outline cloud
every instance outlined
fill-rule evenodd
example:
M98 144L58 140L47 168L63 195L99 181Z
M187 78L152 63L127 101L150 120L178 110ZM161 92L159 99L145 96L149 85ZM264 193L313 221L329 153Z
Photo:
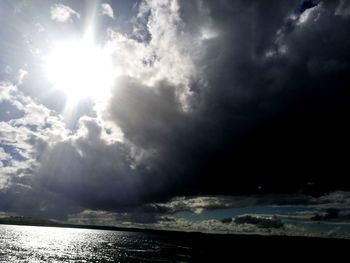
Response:
M62 4L54 4L56 5L52 6L50 11L51 17L52 20L63 23L68 22L73 22L73 19L76 18L80 19L80 14L74 10L70 7Z
M275 217L270 218L268 217L260 217L248 215L243 215L245 216L240 216L235 218L234 222L237 224L250 224L255 225L259 228L268 228L266 229L274 228L278 229L279 228L283 228L284 226L284 224L279 218Z
M101 11L102 15L106 16L112 19L116 18L114 16L114 12L110 4L106 3L102 3L101 6Z
M349 1L345 0L340 0L338 5L335 11L335 15L338 16L346 16L350 15L350 6Z
M28 74L28 71L24 70L25 69L20 69L18 73L18 78L17 76L18 82L17 80L17 85L21 85L22 84L24 79L25 79Z
M316 65L325 65L334 59L336 65L347 56L340 49L334 50L327 46L312 46L314 42L324 34L324 24L333 25L334 16L322 11L330 7L324 4L320 17L314 24L305 23L301 26L288 26L290 16L297 6L288 2L278 2L276 9L270 10L260 3L249 4L239 1L228 3L218 3L204 2L200 5L175 1L145 1L140 7L135 33L143 42L111 30L108 46L114 51L113 56L119 74L112 95L105 108L98 113L99 118L85 122L86 127L93 136L81 136L57 145L51 149L50 159L58 159L60 152L65 152L62 162L65 166L58 164L55 169L43 164L41 174L61 174L49 180L51 190L60 192L81 203L88 208L132 206L182 195L215 194L236 194L274 193L279 191L298 192L310 182L320 186L319 193L332 185L314 174L334 166L320 167L315 164L328 153L323 149L321 157L317 139L311 136L316 128L322 133L323 122L334 122L334 119L320 118L323 108L323 90L327 90L328 85L334 85L334 73L325 71ZM123 132L123 142L108 145L102 138L104 121L114 123ZM286 51L267 59L265 53L277 45L286 46ZM349 41L342 35L332 34L331 42L343 46ZM217 32L211 37L203 37L203 29ZM304 173L298 171L303 167L318 170ZM250 23L242 23L243 17L251 17ZM315 127L308 124L309 118L316 120ZM299 101L301 92L306 100L305 104ZM297 113L310 108L309 115ZM242 10L238 16L232 16L234 10ZM284 120L283 114L290 114L287 124ZM301 147L307 147L309 153L301 152ZM315 85L320 85L319 89L309 90ZM337 180L333 180L334 188L338 188ZM300 124L305 128L305 132L299 131ZM83 191L78 196L76 186ZM333 124L343 127L341 121ZM70 177L73 170L76 179ZM332 144L327 144L328 149L332 149ZM115 189L124 189L117 194ZM195 210L199 212L202 208L198 206ZM80 181L87 187L79 186ZM322 83L319 78L322 71ZM99 189L108 189L101 193ZM339 83L338 89L344 87Z
M95 119L90 119L86 118L80 121L80 127L76 136L60 142L49 148L46 154L41 161L41 166L38 172L38 180L44 188L73 200L81 205L85 207L110 209L128 204L139 203L142 198L143 191L139 191L141 188L139 176L133 172L130 166L128 158L129 154L127 147L118 142L110 144L101 137L104 131Z
M257 1L158 1L146 0L140 4L130 32L124 33L109 28L106 48L112 52L116 75L110 98L92 109L92 113L79 119L75 128L71 130L66 129L61 116L51 110L53 102L45 106L23 94L13 85L1 86L0 100L10 104L22 112L23 116L0 123L0 133L8 150L0 152L3 158L1 182L1 206L9 210L32 209L33 213L64 217L70 215L76 222L104 220L122 222L152 222L175 227L191 223L174 220L171 215L180 211L199 213L214 209L266 205L312 205L321 207L348 204L347 161L340 149L348 149L348 129L346 123L349 109L347 91L350 38L337 30L350 28L347 20L335 14L339 4L328 1L313 7L290 1L273 1L270 6ZM51 8L51 19L60 22L68 22L81 16L68 6L57 4ZM220 222L209 221L199 225L194 225L193 229L226 229Z
M189 196L177 197L167 201L168 202L162 202L147 204L140 210L137 212L145 212L152 213L159 217L160 216L171 216L180 212L191 212L197 214L201 214L208 211L222 210L236 208L269 207L275 207L286 208L291 207L305 209L308 216L310 216L310 210L314 212L316 210L326 210L330 208L345 209L349 206L349 192L332 192L328 194L318 197L313 197L309 195L299 194L276 194L254 195L224 196ZM297 212L298 216L300 216L299 212Z
M333 44L345 47L349 40L342 35L332 34L331 45L319 47L315 41L323 37L326 24L333 28L334 15L324 11L333 7L323 4L318 10L319 20L299 25L290 17L298 6L292 3L279 2L276 9L271 10L256 2L248 5L238 0L230 4L203 2L202 6L169 0L163 5L155 1L145 1L140 8L139 18L144 27L138 24L139 32L145 41L140 43L112 31L110 44L126 51L114 53L117 62L129 78L120 78L105 113L118 126L140 155L138 162L164 175L162 182L178 178L171 188L175 195L189 194L203 193L214 194L226 194L289 191L305 191L316 195L343 186L332 180L333 187L326 178L314 176L325 169L331 172L334 167L331 163L345 165L342 159L330 156L325 149L319 151L319 141L312 134L324 132L324 122L344 130L344 124L341 120L344 113L345 101L338 101L337 92L342 92L344 82L334 77L346 78L345 72L348 67L343 49L331 49ZM329 100L329 105L324 104L324 92L335 85L339 91L334 91L334 100ZM211 38L203 38L202 33L207 27L217 33ZM337 119L327 118L322 111L336 111ZM274 49L277 56L265 57L266 51ZM335 152L334 144L325 142L326 148ZM242 13L232 18L233 11L241 9ZM250 22L246 24L240 20L250 16ZM306 176L298 171L307 167ZM306 146L308 154L299 150ZM306 187L311 181L316 187ZM310 8L304 8L302 13L309 12ZM335 172L341 181L346 179ZM326 160L320 165L319 158ZM312 126L308 119L314 120Z
M157 212L162 213L173 214L184 211L189 211L195 213L200 214L206 211L221 209L235 208L280 205L284 206L291 205L311 205L317 202L309 196L300 194L272 194L270 195L252 195L230 196L207 196L185 197L177 197L163 203L156 203Z
M17 87L7 83L0 84L0 103L7 101L23 112L23 116L0 122L0 141L1 157L0 194L1 198L0 205L0 209L16 213L21 213L38 214L42 208L40 204L47 202L48 198L45 189L39 189L36 184L37 182L35 175L41 159L49 145L53 145L67 136L67 132L61 119L56 114L19 91Z

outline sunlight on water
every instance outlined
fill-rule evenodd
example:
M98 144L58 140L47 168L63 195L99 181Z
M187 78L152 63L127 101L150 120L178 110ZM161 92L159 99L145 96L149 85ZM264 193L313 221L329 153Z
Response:
M109 262L128 261L132 260L139 261L165 261L169 256L181 260L188 258L189 249L155 239L150 235L139 233L111 231L80 229L25 226L0 225L0 262Z

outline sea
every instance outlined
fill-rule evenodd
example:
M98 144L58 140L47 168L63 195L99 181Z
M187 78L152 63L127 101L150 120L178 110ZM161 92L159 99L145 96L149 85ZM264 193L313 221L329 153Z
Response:
M244 256L245 260L257 255L262 261L265 257L271 260L277 255L276 251L285 252L295 256L307 253L331 253L337 255L342 251L347 251L350 246L349 240L333 239L320 239L300 237L270 237L242 235L215 235L196 233L177 233L161 232L157 233L143 232L115 231L69 228L7 225L0 225L0 262L28 262L32 263L41 262L237 262L237 258ZM329 250L334 246L338 251ZM317 247L313 252L312 246Z
M189 261L193 256L194 251L191 247L183 246L174 239L170 239L163 235L138 232L98 230L66 228L27 226L0 225L0 262L164 262L168 261L181 262Z

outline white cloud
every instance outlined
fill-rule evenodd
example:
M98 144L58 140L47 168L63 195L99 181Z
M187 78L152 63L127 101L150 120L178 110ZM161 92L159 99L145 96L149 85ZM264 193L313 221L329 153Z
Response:
M27 77L28 73L29 72L23 69L21 69L18 71L17 84L17 85L21 85L22 84L24 79Z
M313 20L311 21L317 22L317 21L321 15L322 10L323 12L323 7L322 3L321 3L316 6L312 8L310 8L304 11L299 17L298 22L297 20L297 25L299 25L299 26L306 23L311 19Z
M40 159L40 155L44 154L45 145L53 144L65 138L68 134L60 117L42 105L37 103L31 98L26 96L13 85L3 83L0 86L0 102L7 101L16 107L24 113L23 117L10 120L6 122L0 122L0 130L1 146L5 146L11 151L7 153L0 151L1 160L6 162L6 166L2 165L1 172L2 181L6 178L11 178L11 180L16 180L16 178L26 175L33 175L35 167L38 165L38 159Z
M184 111L192 110L197 104L196 94L191 88L194 81L201 81L205 82L205 76L201 70L203 65L196 65L196 62L205 55L206 44L219 36L219 32L215 27L207 10L203 8L199 10L201 19L200 23L191 25L187 31L185 25L180 15L180 7L178 1L174 0L165 0L163 1L143 1L140 6L137 16L134 22L133 35L132 39L128 36L109 29L110 42L107 45L111 50L115 59L117 71L120 75L133 77L141 84L153 87L160 81L166 81L174 86L175 93Z
M71 7L63 5L64 4L57 4L51 7L51 19L55 21L63 23L66 22L72 22L74 17L80 19L80 14L71 8Z
M108 16L109 17L113 19L115 18L114 16L114 12L111 6L109 5L111 4L106 3L102 3L101 6L101 11L102 15Z

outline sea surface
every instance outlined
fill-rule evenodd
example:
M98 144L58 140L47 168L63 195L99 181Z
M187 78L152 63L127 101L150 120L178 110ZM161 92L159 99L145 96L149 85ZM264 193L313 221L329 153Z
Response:
M348 250L350 246L349 240L333 239L320 239L300 237L272 237L241 235L212 235L197 233L172 233L168 232L160 233L117 231L83 229L27 226L0 225L0 262L112 262L236 262L236 258L243 257L247 259L258 256L261 260L265 258L271 260L275 259L280 260L275 252L278 251L290 256L298 257L307 253L314 255L325 253L336 255ZM337 250L330 250L333 246Z
M66 228L24 226L0 225L0 262L128 262L132 261L139 262L163 262L171 260L173 261L186 262L193 256L193 251L191 247L182 246L173 240L169 240L165 237L148 233L115 231L97 230Z

